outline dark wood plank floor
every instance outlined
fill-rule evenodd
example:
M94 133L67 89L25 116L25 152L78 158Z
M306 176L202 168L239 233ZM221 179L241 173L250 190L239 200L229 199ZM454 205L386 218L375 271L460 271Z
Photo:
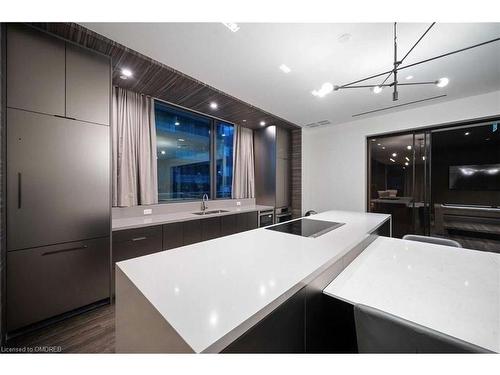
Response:
M56 323L25 335L17 337L7 341L7 346L11 348L31 348L35 352L42 352L48 348L53 348L54 352L71 353L114 353L115 349L115 328L114 324L115 308L114 304L108 304Z

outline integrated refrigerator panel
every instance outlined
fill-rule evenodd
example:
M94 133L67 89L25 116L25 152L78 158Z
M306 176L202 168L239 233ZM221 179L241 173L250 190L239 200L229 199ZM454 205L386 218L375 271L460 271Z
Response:
M9 108L7 113L8 133L7 194L8 198L7 213L7 246L9 251L72 241L109 236L110 226L110 203L109 178L110 174L109 127L60 118Z

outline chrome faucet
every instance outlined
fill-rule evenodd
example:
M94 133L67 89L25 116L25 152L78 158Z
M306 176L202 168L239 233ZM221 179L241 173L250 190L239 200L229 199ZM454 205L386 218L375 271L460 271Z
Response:
M208 199L209 199L207 194L205 193L202 198L201 209L204 213L208 207L207 208Z

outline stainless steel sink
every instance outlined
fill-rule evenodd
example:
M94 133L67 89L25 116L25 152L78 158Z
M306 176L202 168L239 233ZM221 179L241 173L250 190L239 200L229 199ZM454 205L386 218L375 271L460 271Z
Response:
M228 210L210 210L206 211L195 212L192 214L199 215L205 215L218 214L222 213L229 212Z

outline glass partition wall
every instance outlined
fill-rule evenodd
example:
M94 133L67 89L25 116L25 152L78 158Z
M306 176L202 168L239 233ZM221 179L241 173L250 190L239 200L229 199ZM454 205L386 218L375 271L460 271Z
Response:
M496 121L442 128L428 129L424 131L392 135L375 136L368 138L368 172L367 203L368 211L391 214L393 219L393 236L399 238L407 234L415 234L449 238L456 240L464 247L478 250L500 252L500 132Z
M426 200L428 192L426 188L428 176L427 160L428 144L427 145L428 133L410 133L393 136L375 137L368 140L369 164L369 193L368 208L370 212L389 213L393 218L393 236L400 238L406 234L428 234L429 225L426 214L429 206Z

